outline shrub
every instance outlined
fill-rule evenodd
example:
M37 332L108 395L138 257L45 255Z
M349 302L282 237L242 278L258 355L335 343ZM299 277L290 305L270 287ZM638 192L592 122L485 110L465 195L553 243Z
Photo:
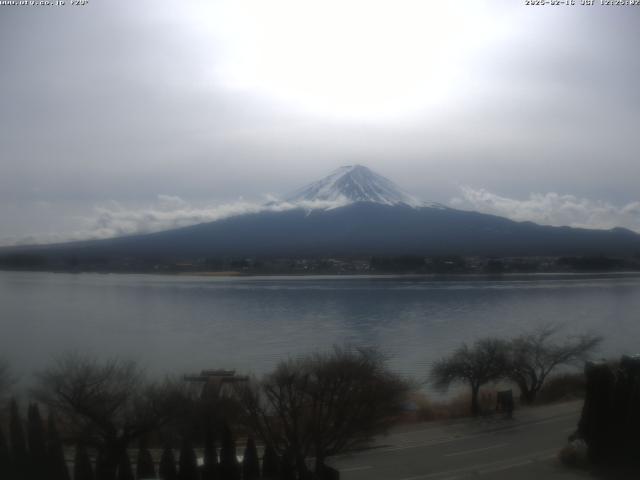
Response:
M544 386L540 392L537 399L538 403L549 403L584 398L585 392L585 378L583 372L579 373L567 373L555 376L547 380Z
M471 399L471 394L468 392L463 392L448 399L440 401L434 401L423 394L419 394L414 397L414 401L416 405L416 420L421 421L430 421L445 420L469 417L470 413L469 406ZM478 399L479 412L482 414L495 411L495 390L485 391L480 392Z
M587 444L582 440L577 439L571 442L561 449L558 455L559 460L565 465L573 467L586 467L588 463L587 454Z

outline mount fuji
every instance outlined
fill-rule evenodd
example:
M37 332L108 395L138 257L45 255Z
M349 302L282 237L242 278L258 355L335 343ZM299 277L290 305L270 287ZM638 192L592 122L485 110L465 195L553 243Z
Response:
M401 205L414 207L439 206L435 204L428 204L419 200L402 190L390 180L361 165L347 165L336 170L326 177L308 185L290 195L284 201L295 204L304 204L309 202L328 203L337 206L343 206L350 203L365 202L394 206Z
M44 257L49 265L61 264L61 259L72 257L81 264L97 258L109 265L127 258L133 262L176 261L190 261L206 258L252 257L256 258L279 257L283 258L310 257L395 255L536 256L614 255L636 255L640 253L640 235L626 229L596 230L538 225L531 222L518 222L496 216L454 209L435 203L424 202L403 191L391 181L363 166L353 165L340 168L324 178L296 191L281 201L268 203L258 213L248 213L187 227L148 234L62 244L0 249L0 257L9 254L32 254Z

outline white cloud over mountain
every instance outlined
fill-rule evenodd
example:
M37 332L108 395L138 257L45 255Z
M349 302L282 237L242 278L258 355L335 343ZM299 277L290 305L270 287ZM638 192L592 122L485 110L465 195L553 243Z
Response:
M78 229L62 234L52 233L39 235L17 236L0 238L0 245L39 244L78 240L99 239L127 235L150 233L214 221L241 214L284 211L296 208L315 209L326 209L339 207L351 202L347 198L335 201L313 200L283 201L272 195L264 195L265 201L248 201L243 199L221 204L195 204L178 196L159 194L154 202L140 206L133 206L113 201L94 207L91 213L77 219ZM604 229L624 227L640 233L640 200L623 205L616 205L608 202L552 192L544 193L531 193L527 198L519 199L502 196L485 189L461 186L458 195L448 203L451 207L506 217L516 221L531 221L539 224Z
M240 199L234 202L215 205L210 204L195 205L177 196L160 194L154 203L139 207L133 207L114 201L95 207L91 215L81 218L78 222L81 226L75 231L64 234L50 234L6 237L0 238L0 245L35 244L43 244L78 240L101 239L127 235L150 233L214 221L237 215L269 211L276 212L299 208L310 209L328 209L345 205L349 201L299 201L293 202L279 201L273 195L266 195L266 202L247 201Z
M605 201L582 198L572 195L551 192L545 193L531 193L527 198L521 199L511 198L493 193L485 189L465 186L460 188L460 195L450 201L451 207L478 211L484 213L502 216L518 221L529 221L546 225L607 229L617 227L623 227L640 232L640 201L631 202L624 205L616 205Z

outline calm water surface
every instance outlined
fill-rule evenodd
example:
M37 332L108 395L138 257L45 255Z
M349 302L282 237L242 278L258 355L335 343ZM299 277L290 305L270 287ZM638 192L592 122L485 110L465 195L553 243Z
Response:
M0 355L9 359L15 372L25 378L47 365L55 354L70 350L89 351L105 357L115 355L137 358L153 373L180 373L209 368L233 368L243 372L261 373L271 368L279 359L344 342L361 345L377 345L390 355L393 369L424 379L431 362L462 342L486 335L511 336L550 322L562 323L567 334L590 332L605 334L601 355L640 352L640 276L528 276L497 279L469 278L450 280L401 277L392 278L280 277L224 278L180 276L26 273L0 272Z

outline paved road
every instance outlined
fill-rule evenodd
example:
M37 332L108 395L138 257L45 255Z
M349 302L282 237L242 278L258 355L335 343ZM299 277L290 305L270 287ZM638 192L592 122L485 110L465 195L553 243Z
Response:
M585 478L585 474L566 469L557 460L557 453L566 442L567 436L574 431L580 414L581 402L572 402L552 406L527 409L516 411L514 420L509 420L499 417L444 423L423 424L396 430L390 435L379 440L375 448L354 454L334 458L331 463L340 470L342 480L446 480L471 478L496 479L562 479Z

